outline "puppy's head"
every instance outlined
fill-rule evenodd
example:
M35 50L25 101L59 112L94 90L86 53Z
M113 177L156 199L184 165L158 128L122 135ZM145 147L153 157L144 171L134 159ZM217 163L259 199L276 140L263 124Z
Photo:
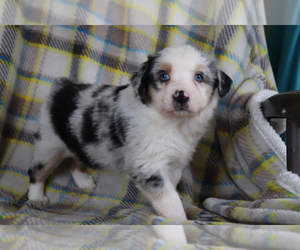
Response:
M184 46L166 48L154 55L150 55L147 60L136 73L132 76L131 81L134 87L136 94L145 105L151 106L161 113L168 114L175 116L196 116L208 105L212 98L215 89L217 89L220 97L223 97L229 92L232 81L225 73L219 70L216 59L213 57L203 53L188 45L182 45Z

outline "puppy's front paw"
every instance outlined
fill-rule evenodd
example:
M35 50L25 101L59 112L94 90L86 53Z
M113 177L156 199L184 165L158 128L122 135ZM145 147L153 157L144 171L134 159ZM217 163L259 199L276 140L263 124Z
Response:
M96 186L92 176L90 174L83 172L77 171L73 171L72 174L74 180L77 186L83 189L92 189Z
M188 244L187 242L185 233L182 225L153 225L153 228L158 238L162 239L162 240L171 242L171 243L175 244L180 248Z
M44 196L38 199L37 198L35 199L30 199L29 197L29 201L30 201L36 206L42 207L46 206L49 202L49 200L44 194Z
M48 200L47 196L44 195L44 183L36 183L34 184L30 184L29 188L28 197L29 201L31 201L35 204L40 206L44 206L48 204L49 200Z

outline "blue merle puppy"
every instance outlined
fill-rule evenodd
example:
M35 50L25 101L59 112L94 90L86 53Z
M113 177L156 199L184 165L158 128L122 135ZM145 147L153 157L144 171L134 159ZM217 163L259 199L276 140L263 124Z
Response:
M198 141L207 131L219 98L225 96L230 89L231 79L223 72L219 70L216 59L188 45L166 48L154 55L150 55L147 60L131 78L129 85L116 87L110 85L76 84L65 78L56 79L51 89L48 99L42 107L39 132L36 137L32 166L29 170L30 184L28 196L30 200L39 201L44 205L49 201L44 194L45 181L51 173L63 160L68 158L72 176L76 184L81 188L89 189L95 186L94 179L86 172L85 167L90 167L96 169L106 169L126 174L136 185L151 203L158 214L181 222L187 220L180 198L176 190L176 186L181 178L183 169L190 161Z

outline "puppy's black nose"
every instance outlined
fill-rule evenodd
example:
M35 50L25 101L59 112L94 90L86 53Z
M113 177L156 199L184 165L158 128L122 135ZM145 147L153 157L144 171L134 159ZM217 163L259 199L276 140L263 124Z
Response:
M174 95L173 94L173 99L180 104L183 104L188 102L189 101L189 97L188 93L184 92L186 91L179 90L181 91L176 91Z

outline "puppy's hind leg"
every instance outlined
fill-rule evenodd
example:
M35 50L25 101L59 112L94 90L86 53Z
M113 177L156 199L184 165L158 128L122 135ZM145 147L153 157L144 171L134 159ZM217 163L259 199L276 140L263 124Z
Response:
M48 203L48 198L45 196L44 191L45 183L47 179L54 169L61 163L64 158L64 151L54 148L46 148L40 143L36 143L33 157L34 159L32 167L28 171L28 173L30 178L30 182L28 195L28 199L34 201L39 202L43 206Z
M73 158L69 158L67 164L69 164L71 173L74 180L77 186L83 189L91 189L95 187L96 186L94 181L91 175L87 173L86 169L83 164L79 163L78 161Z

